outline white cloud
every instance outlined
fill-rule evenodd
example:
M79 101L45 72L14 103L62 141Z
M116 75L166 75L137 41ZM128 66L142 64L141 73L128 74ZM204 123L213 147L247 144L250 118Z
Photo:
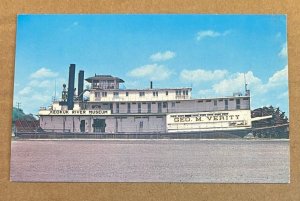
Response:
M216 95L213 89L202 89L198 91L198 95L202 98L213 97Z
M198 83L205 81L219 80L225 77L228 72L225 70L215 70L213 71L201 69L191 70L187 70L185 69L181 71L180 75L180 79L184 81L186 81Z
M32 88L29 86L24 87L20 92L19 90L19 95L25 96L30 94L32 92Z
M54 82L56 81L52 80L53 81L47 80L38 80L35 79L31 80L28 84L28 86L42 88L53 88L54 86Z
M284 68L274 73L269 79L267 85L267 87L272 88L270 87L275 87L285 85L288 83L288 66L287 64Z
M199 31L197 34L196 39L199 41L205 38L213 38L222 36L226 36L226 35L230 34L231 31L229 30L227 30L223 32L219 32L211 30L202 30L204 31Z
M286 58L287 56L287 42L285 42L282 46L282 48L280 52L277 54L281 57Z
M49 104L49 105L51 104L50 101L52 97L51 98L51 93L50 96L46 93L36 93L32 94L32 100L34 100L34 101L39 103L40 104L35 106L39 107L43 104Z
M40 69L30 75L30 78L38 79L41 78L46 78L57 77L58 75L58 73L54 72L49 69L45 68L40 68Z
M245 84L245 79L246 77L246 81L250 89L251 88L256 90L260 90L262 83L260 79L254 75L252 71L248 71L247 73L235 73L231 75L227 78L223 80L218 83L214 84L213 87L212 87L215 93L221 95L229 95L234 92L239 92L243 91Z
M245 73L246 81L248 83L248 87L251 91L251 108L255 108L268 105L278 106L284 111L288 112L288 66L286 65L285 67L275 72L264 82L251 71ZM237 72L232 74L227 74L224 79L220 80L214 80L212 86L212 87L206 89L200 88L195 88L198 96L204 98L210 97L231 96L235 92L240 92L244 94L245 81L244 77L244 73Z
M15 92L14 100L18 102L22 102L20 103L25 106L26 104L26 113L30 112L31 113L36 114L38 110L41 106L47 106L51 104L51 101L55 94L55 89L56 91L56 98L60 99L60 92L62 89L62 83L66 83L64 78L58 78L60 77L56 78L51 78L40 80L42 79L33 78L20 90ZM55 81L56 83L56 90L55 87Z
M44 80L40 82L39 87L44 88L53 88L56 86L53 84L54 83L49 80Z
M155 62L162 61L170 60L171 59L175 57L176 56L175 52L170 51L167 51L163 52L158 52L150 56L150 59Z
M126 87L124 88L133 89L137 89L141 87L141 83L139 81L133 80L128 80L130 81L126 81L124 85Z
M163 65L153 64L148 64L150 65L145 65L134 69L127 74L132 77L147 78L151 80L164 80L168 78L169 78L172 73L172 71Z
M39 80L34 79L32 80L28 83L28 86L32 86L32 87L36 86L40 83Z
M264 83L262 81L260 78L256 77L252 71L248 71L247 73L236 73L226 76L226 78L214 84L213 84L212 88L213 92L217 95L229 95L234 92L240 92L244 91L245 82L245 80L248 85L248 89L251 89L256 94L264 94L276 89L276 88L280 87L287 86L288 82L288 66L286 65L282 70L276 71L273 75L269 77L268 82Z
M288 97L288 91L284 91L286 92L283 92L276 97L279 99L287 99Z

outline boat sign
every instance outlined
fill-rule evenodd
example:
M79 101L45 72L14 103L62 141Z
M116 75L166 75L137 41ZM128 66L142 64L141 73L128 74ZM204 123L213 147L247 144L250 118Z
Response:
M208 112L186 113L173 113L167 115L167 128L169 132L176 131L194 131L209 130L238 129L247 128L251 127L251 110L234 110L232 111L220 111Z
M50 115L57 116L69 116L76 115L76 116L80 115L84 116L93 115L110 115L111 113L111 111L109 110L40 110L39 113L40 116L46 116Z

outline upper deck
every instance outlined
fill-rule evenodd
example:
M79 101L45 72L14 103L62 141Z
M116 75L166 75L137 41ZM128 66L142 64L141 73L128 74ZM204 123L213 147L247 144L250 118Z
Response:
M142 113L147 114L163 114L175 112L179 113L180 112L210 111L243 110L250 110L250 91L246 89L246 93L244 96L240 93L225 97L207 98L198 99L192 98L192 88L188 87L176 88L153 88L151 83L149 88L141 89L120 89L120 83L124 82L122 79L108 75L95 75L96 76L85 79L92 85L88 89L84 90L82 94L89 90L88 99L80 99L75 94L73 101L73 106L71 110L67 104L65 85L62 94L62 100L57 100L52 103L48 110L57 110L61 111L70 110L78 111L83 110L105 110L110 111L111 114L138 114ZM47 110L45 107L41 110Z
M91 84L90 88L89 101L92 102L119 102L126 101L124 102L137 101L157 101L180 100L184 100L191 99L191 94L192 88L185 87L181 88L153 88L151 81L150 88L144 89L120 89L120 83L124 83L124 80L120 79L120 78L109 75L100 75L94 74L96 75L85 80Z
M163 89L124 89L108 90L94 89L90 90L89 101L92 102L120 102L141 101L159 101L182 100L186 100L191 99L191 93L192 89L190 88L167 88Z

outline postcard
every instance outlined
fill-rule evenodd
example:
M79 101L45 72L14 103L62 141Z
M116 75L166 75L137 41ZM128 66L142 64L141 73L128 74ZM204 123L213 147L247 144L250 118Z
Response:
M13 116L12 122L11 163L10 181L21 182L172 182L197 183L290 183L289 140L288 52L286 15L260 15L144 14L45 15L28 15L18 15L17 21Z

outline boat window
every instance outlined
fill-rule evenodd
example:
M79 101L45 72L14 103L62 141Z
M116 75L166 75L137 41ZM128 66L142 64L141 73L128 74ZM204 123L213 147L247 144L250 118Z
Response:
M153 96L158 96L158 91L154 91L153 94Z
M148 103L148 108L147 106L148 111L146 112L151 113L151 103Z
M160 102L158 102L158 113L161 113L162 111L162 103Z
M110 103L110 108L112 114L113 112L113 105L114 104Z
M143 121L140 121L139 126L140 129L144 128L143 127Z
M181 95L181 90L176 90L176 95Z
M117 97L119 96L119 92L113 92L113 94L116 98Z
M130 113L131 111L131 104L129 102L127 105L127 113Z
M225 100L225 110L228 110L228 100Z
M119 103L116 103L116 113L119 113Z
M236 99L236 109L240 109L240 99Z
M167 108L168 104L167 102L163 102L163 108Z

